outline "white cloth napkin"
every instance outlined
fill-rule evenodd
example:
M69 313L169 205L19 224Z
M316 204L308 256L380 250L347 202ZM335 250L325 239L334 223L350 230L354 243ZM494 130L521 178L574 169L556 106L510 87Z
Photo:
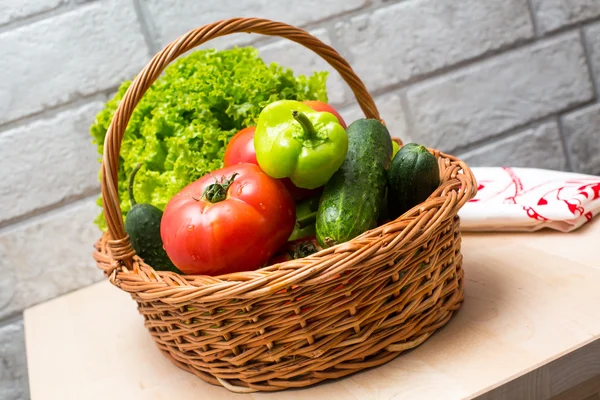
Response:
M600 177L581 174L529 168L487 167L473 167L472 170L478 182L478 193L476 197L463 206L459 212L462 231L522 231L531 232L546 228L567 232L575 230L590 220L600 212Z

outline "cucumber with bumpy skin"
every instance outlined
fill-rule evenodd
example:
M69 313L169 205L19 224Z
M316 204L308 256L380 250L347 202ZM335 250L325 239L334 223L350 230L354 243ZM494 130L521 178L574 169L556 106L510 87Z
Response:
M373 119L361 119L354 122L347 128L348 142L348 152L342 165L325 186L321 197L317 214L316 224L317 240L322 247L328 247L345 242L377 226L386 189L387 181L386 171L390 164L392 153L392 141L388 130L380 121Z

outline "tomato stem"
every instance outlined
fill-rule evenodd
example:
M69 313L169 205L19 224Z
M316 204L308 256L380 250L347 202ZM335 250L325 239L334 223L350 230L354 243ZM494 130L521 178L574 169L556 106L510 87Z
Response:
M131 173L129 180L128 187L128 192L131 204L131 207L135 206L137 203L134 197L133 188L135 176L141 167L142 165L141 163L136 165Z
M207 186L202 194L202 198L211 203L216 203L225 200L227 197L227 192L229 188L233 182L238 173L234 173L228 180L222 175L220 183L215 177L215 183Z
M318 139L318 134L312 123L309 119L304 113L294 110L292 113L293 118L301 125L304 131L305 135L305 139L310 140L314 140Z

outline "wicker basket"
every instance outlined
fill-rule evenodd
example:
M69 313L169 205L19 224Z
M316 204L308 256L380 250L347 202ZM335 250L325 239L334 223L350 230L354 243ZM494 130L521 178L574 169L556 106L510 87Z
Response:
M327 379L337 378L387 362L402 352L417 346L448 322L463 301L463 278L458 211L476 192L475 180L467 165L451 156L432 150L439 161L442 184L426 201L395 220L365 233L349 242L326 249L308 257L250 271L216 277L179 275L171 272L157 272L136 255L125 232L117 192L117 172L121 141L130 117L139 100L168 64L187 51L213 38L237 32L255 33L283 37L301 44L318 54L338 71L353 91L366 117L380 119L372 97L346 61L333 49L301 29L285 24L262 19L237 18L214 23L191 31L170 44L153 58L134 80L119 105L107 134L102 165L102 191L108 231L96 244L95 260L115 286L131 294L145 320L145 325L164 354L178 366L209 382L236 392L271 391L308 386Z

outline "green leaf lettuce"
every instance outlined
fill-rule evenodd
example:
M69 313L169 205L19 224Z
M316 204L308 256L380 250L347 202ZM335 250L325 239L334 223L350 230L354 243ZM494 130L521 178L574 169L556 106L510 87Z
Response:
M264 106L271 102L282 99L327 101L326 86L326 72L316 72L311 77L294 76L293 72L274 63L267 65L259 58L257 50L250 47L220 51L210 50L196 51L172 63L144 95L132 115L123 139L118 170L120 205L123 215L127 215L130 205L127 193L127 178L137 163L144 165L136 176L134 191L137 203L149 203L163 210L171 198L185 186L211 171L222 167L222 160L227 142L238 130L256 123L258 115ZM90 132L102 155L105 136L113 115L131 82L127 81L122 84L114 98L108 101L104 109L98 113ZM95 220L100 229L106 229L106 223L102 214ZM97 204L103 204L100 197Z

